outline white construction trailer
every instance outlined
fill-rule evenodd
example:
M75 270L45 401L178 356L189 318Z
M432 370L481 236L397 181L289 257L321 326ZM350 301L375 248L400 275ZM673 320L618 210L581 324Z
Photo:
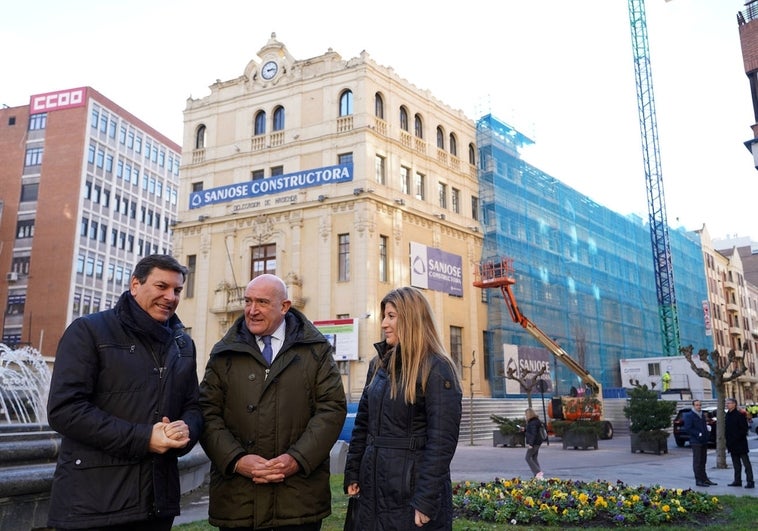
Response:
M671 357L652 357L620 360L620 367L622 386L628 389L633 388L638 383L661 392L663 397L673 400L712 399L712 384L709 379L700 377L695 373L687 360L684 356L673 356ZM667 370L671 376L669 389L665 392L662 377ZM695 358L696 366L707 369L706 365Z

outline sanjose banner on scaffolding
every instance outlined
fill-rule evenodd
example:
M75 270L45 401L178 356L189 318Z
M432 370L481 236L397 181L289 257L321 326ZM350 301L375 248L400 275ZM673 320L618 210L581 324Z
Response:
M553 390L551 375L550 354L547 349L540 347L521 346L509 344L503 344L504 366L504 376L508 375L510 369L514 370L513 375L528 384L533 381L536 374L545 366L545 371L539 378L544 384L544 394L550 394ZM528 391L517 381L510 378L505 378L505 388L506 394L524 394ZM535 384L531 391L533 395L540 394L539 387Z

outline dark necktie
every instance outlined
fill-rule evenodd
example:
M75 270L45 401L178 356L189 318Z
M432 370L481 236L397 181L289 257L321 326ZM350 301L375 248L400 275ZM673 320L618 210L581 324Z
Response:
M271 345L271 335L266 335L261 337L261 339L264 344L264 347L262 353L264 358L269 365L271 364L273 353Z

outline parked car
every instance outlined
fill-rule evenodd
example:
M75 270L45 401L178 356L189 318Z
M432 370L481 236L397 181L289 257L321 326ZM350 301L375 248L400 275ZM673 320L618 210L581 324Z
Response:
M684 415L693 409L689 407L686 407L679 410L673 422L673 434L675 442L678 447L684 447L685 443L689 441L689 435L683 431L684 421ZM716 414L717 407L708 407L702 409L705 414L708 415L707 422L710 429L708 442L709 446L716 447Z

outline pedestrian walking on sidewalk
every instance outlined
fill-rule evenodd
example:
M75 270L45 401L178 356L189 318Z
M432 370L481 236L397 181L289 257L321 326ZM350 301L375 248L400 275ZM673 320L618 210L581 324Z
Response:
M543 473L538 458L539 451L542 443L544 442L543 437L542 423L535 411L531 408L527 408L525 411L526 424L525 431L525 441L527 448L525 459L531 470L535 478L539 479L543 479Z
M693 455L693 470L697 486L706 487L718 484L708 479L706 471L707 452L709 436L707 421L705 415L702 411L702 405L701 401L696 399L692 403L693 409L684 416L684 421L683 430L689 434L689 440Z
M726 403L727 411L725 415L725 428L726 446L731 456L734 473L734 481L727 486L742 486L742 482L741 478L743 464L745 469L746 481L745 488L749 489L754 488L754 479L752 467L749 457L749 449L747 440L747 436L749 429L746 415L738 410L737 406L737 402L735 398L727 398Z

